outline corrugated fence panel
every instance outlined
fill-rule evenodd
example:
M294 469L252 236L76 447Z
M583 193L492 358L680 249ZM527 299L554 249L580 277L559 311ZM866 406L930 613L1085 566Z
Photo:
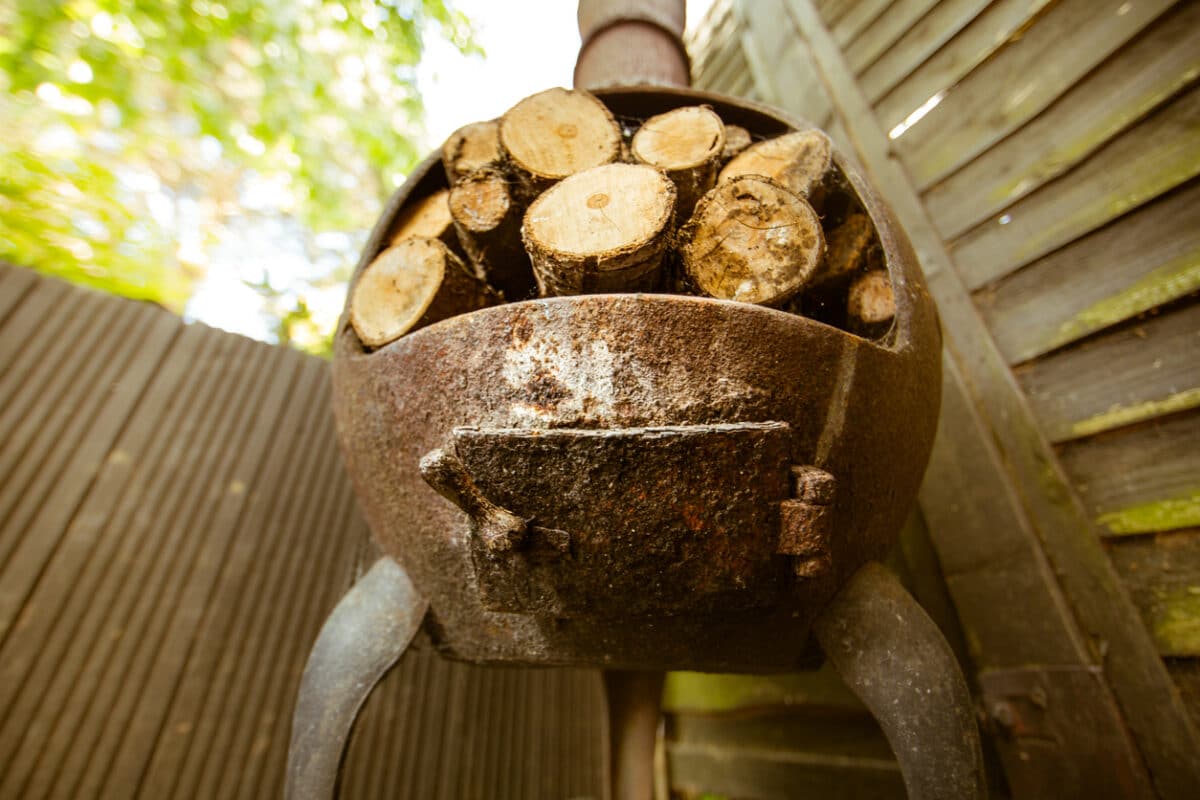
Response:
M325 361L181 321L156 307L103 296L0 265L0 712L0 797L267 797L281 794L292 706L307 653L325 617L362 568L371 546L337 453ZM350 749L348 783L354 797L599 797L603 790L603 699L596 673L576 670L488 669L446 662L427 649L408 654L371 700ZM46 318L56 319L55 336L41 335Z

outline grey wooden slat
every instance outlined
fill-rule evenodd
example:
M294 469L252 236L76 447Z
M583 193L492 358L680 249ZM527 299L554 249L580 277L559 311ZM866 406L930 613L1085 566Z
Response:
M53 764L54 769L39 769L33 777L31 793L38 794L43 787L53 796L70 797L94 795L99 787L90 765L93 754L108 742L108 722L113 719L121 693L131 685L127 678L140 680L144 662L153 652L162 627L161 611L172 605L172 595L182 581L202 537L188 535L197 518L230 485L233 456L227 442L243 430L238 409L257 402L269 378L261 371L267 361L252 343L247 340L236 343L228 364L232 382L231 391L210 398L216 417L195 457L184 462L186 474L180 474L170 489L172 497L166 516L147 521L152 544L133 553L109 577L114 583L114 601L107 615L99 606L89 610L88 620L97 628L119 629L120 635L98 640L91 653L80 657L86 661L68 695L68 700L41 754L42 765Z
M823 20L826 27L833 27L850 11L859 0L829 0L829 2L824 4L820 9L820 15Z
M976 301L998 346L1010 364L1025 361L1200 289L1200 239L1196 232L1196 208L1200 207L1200 182L1194 181L1041 259L976 294Z
M25 297L37 284L37 275L32 270L18 267L0 261L0 330L9 314L23 302Z
M1003 214L986 222L953 243L952 252L966 284L973 290L1008 274L1169 191L1200 174L1200 137L1194 134L1200 119L1200 89L1192 89L1110 142L1072 170L1007 208Z
M1104 530L1111 534L1135 534L1200 526L1200 424L1200 412L1194 411L1069 443L1062 448L1063 465L1074 480L1089 511Z
M282 422L278 439L285 444L277 449L261 480L250 488L251 513L235 534L233 551L225 558L225 572L214 602L209 605L177 690L172 694L162 729L156 737L153 753L145 769L132 784L143 797L171 797L189 745L195 743L201 714L211 693L219 690L223 679L222 660L225 654L242 649L248 641L244 625L252 616L246 609L257 609L270 599L266 592L268 566L280 565L291 550L304 551L291 539L295 532L281 527L278 519L298 496L316 496L319 488L312 476L315 465L331 458L334 443L324 444L314 435L320 418L327 413L328 393L321 391L327 377L323 365L305 363L305 381L297 389L294 400Z
M923 198L944 238L955 237L1061 174L1200 77L1200 5L1183 3L1161 18L1024 127L929 190Z
M136 695L125 694L109 711L109 734L100 740L110 751L106 756L101 749L92 759L94 771L93 783L101 794L130 794L135 790L148 763L193 650L201 645L202 624L212 606L223 598L216 593L223 574L242 539L260 537L261 531L243 528L243 516L253 517L251 498L262 491L278 492L278 487L259 479L269 477L269 454L287 420L286 410L300 387L310 388L296 380L303 360L299 354L281 349L272 353L266 369L271 375L271 383L256 409L259 414L246 433L226 445L240 451L224 502L212 503L209 519L202 524L211 533L204 537L194 559L195 564L182 587L151 659L146 659ZM111 728L123 713L129 719L114 732ZM150 650L143 640L142 650Z
M844 48L846 59L854 73L861 73L890 50L913 24L924 16L937 4L937 0L897 0L856 39Z
M1194 304L1128 326L1099 338L1028 364L1016 374L1047 437L1056 442L1080 438L1200 405L1200 304Z
M890 131L931 98L950 89L990 56L1027 23L1056 0L995 0L956 35L894 87L874 105L881 129Z
M873 103L877 102L955 36L989 4L992 0L940 0L922 17L903 29L902 35L896 39L871 63L859 72L859 83L868 100Z
M124 633L122 609L114 607L121 589L131 584L129 564L146 544L155 520L172 513L171 478L177 474L178 462L194 437L206 434L199 423L212 420L184 415L172 429L177 436L152 474L158 481L145 498L122 497L121 515L106 526L104 545L96 550L109 552L104 560L90 559L81 583L91 586L85 596L73 595L59 626L51 634L59 641L37 653L40 660L57 651L44 669L31 671L15 700L16 704L0 730L0 741L16 741L18 745L8 750L12 760L0 772L4 773L0 794L23 787L48 739L57 731L63 714L79 715L85 708L75 693L89 691L96 677L92 672L103 667L104 656ZM56 756L61 757L64 750L60 743L59 751L48 759L52 767L43 770L43 781L59 773ZM126 604L134 599L125 593Z
M879 18L896 0L859 0L849 10L831 29L834 40L840 46L844 48L858 37L865 29Z
M1164 656L1187 657L1200 657L1200 616L1197 612L1197 597L1200 585L1200 528L1148 536L1128 537L1112 541L1108 551Z
M78 789L85 795L103 794L107 785L110 791L129 791L126 775L140 774L149 752L144 742L157 735L166 706L186 661L187 649L192 641L231 543L231 535L246 505L246 497L294 384L297 360L284 350L269 352L261 369L269 378L249 404L258 414L249 415L236 434L222 444L230 450L228 479L220 488L225 492L201 499L196 516L187 528L209 530L208 536L197 537L194 549L186 550L179 566L166 583L167 594L155 604L147 622L147 634L141 637L123 673L126 679L116 686L111 700L102 704L104 725ZM130 738L137 744L118 750ZM120 766L117 775L113 776L114 766Z
M1105 729L1131 732L1161 797L1190 798L1196 772L1200 771L1200 739L1152 642L1094 533L1094 528L1071 491L1047 443L1042 439L1010 371L986 333L963 284L901 167L888 157L891 150L884 130L868 105L839 52L805 2L788 4L801 35L807 37L851 135L876 182L886 188L899 220L908 233L930 276L930 291L938 302L955 364L960 363L969 381L962 387L988 426L979 442L998 451L1006 475L1057 578L1049 586L1063 590L1082 629L1106 642L1105 675L1127 724ZM1110 701L1102 692L1076 698L1101 717ZM938 548L951 536L963 536L962 530L943 529ZM993 532L991 527L973 537L977 542Z
M334 463L324 465L322 476L313 486L311 501L298 496L282 525L284 531L310 530L308 549L297 563L283 558L270 585L274 590L253 614L242 652L230 657L235 660L221 704L206 705L203 729L197 738L205 744L195 755L190 752L178 791L187 796L254 796L242 779L240 766L257 737L261 710L284 707L296 690L304 659L323 621L350 583L347 567L352 552L335 535L348 512L348 496ZM316 589L298 600L290 599L293 586L309 586ZM327 442L330 432L327 419L314 433ZM274 663L286 668L286 681L271 673ZM288 698L271 703L264 695L268 690ZM332 481L338 481L337 491L330 491Z
M30 347L31 343L41 341L39 333L49 315L64 312L62 305L73 306L83 301L81 296L68 294L67 285L57 281L40 281L22 297L21 302L6 318L0 339L0 413L6 413L10 403L25 390L35 369L44 365L37 347ZM71 325L73 321L68 314L63 314L63 327ZM64 347L68 344L62 336L54 344Z
M1175 0L1059 0L1008 44L959 82L936 107L896 140L895 145L918 189L923 191L984 152L994 144L1030 120L1169 9ZM1117 24L1111 22L1123 8L1126 12ZM1037 64L1036 76L1029 73L1031 64ZM1105 102L1116 102L1116 98L1105 98Z
M118 508L131 512L142 502L135 478L148 479L147 465L157 463L153 441L148 447L146 439L164 429L133 428L120 438L90 494L63 540L56 558L56 568L45 573L23 614L23 624L12 632L0 650L0 721L0 752L11 753L41 702L46 686L69 643L74 640L77 623L95 594L98 581L113 555L119 536L103 536L111 517ZM172 425L180 415L177 404L171 414L176 389L189 390L187 378L196 378L197 372L189 372L185 359L165 361L142 408L155 408L164 426ZM172 351L177 355L186 350L189 339L186 334ZM165 432L156 439L160 452L171 440ZM189 355L204 356L204 350L193 350ZM215 340L192 342L215 345Z
M342 537L328 536L331 549L317 567L328 571L330 563L338 565L323 595L317 593L317 601L302 615L296 613L284 633L280 661L293 666L289 682L271 682L264 676L257 690L252 688L251 698L263 697L250 724L241 727L230 749L230 754L246 759L245 766L234 772L225 770L219 794L238 776L240 786L248 790L244 795L249 798L262 796L261 780L285 774L286 752L291 723L289 710L298 690L302 666L329 611L345 592L340 588L353 583L353 550ZM367 533L348 484L344 484L337 512L328 525L328 530L344 532L357 539ZM227 762L237 766L238 760L226 756ZM260 665L258 673L266 673L265 665Z
M22 427L33 428L20 462L12 467L4 492L8 513L1 517L6 532L0 536L6 557L0 575L0 638L8 632L18 610L56 548L81 499L102 465L113 437L125 419L176 326L168 325L163 337L141 351L138 346L139 338L162 319L157 311L129 303L108 303L107 313L88 314L90 325L82 335L96 337L96 346L60 365L59 379L47 387L37 411L24 417ZM18 495L9 499L10 489Z

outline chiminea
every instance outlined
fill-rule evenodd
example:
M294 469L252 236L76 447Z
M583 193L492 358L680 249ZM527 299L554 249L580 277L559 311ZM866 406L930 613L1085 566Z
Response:
M442 655L484 664L577 665L636 671L778 672L812 666L827 656L881 722L903 769L910 798L983 797L980 750L965 683L938 630L888 572L874 563L892 545L915 497L934 436L940 391L940 336L934 307L911 246L886 204L847 158L834 152L845 214L857 210L873 223L895 299L894 321L873 340L798 313L736 302L670 294L589 294L507 303L451 317L370 350L344 317L334 344L335 410L346 463L382 558L343 599L321 632L306 670L295 717L288 780L289 797L330 797L352 720L374 683L397 660L422 622ZM678 88L635 86L594 91L618 120L642 121L679 107L705 105L759 139L813 127L751 102ZM447 187L436 153L420 165L391 201L366 247L354 280L385 247L404 206ZM576 76L598 72L589 55L630 26L677 44L683 16L642 15L636 23L588 13L580 14L586 44ZM629 783L647 764L637 753L614 766L617 797L640 796Z

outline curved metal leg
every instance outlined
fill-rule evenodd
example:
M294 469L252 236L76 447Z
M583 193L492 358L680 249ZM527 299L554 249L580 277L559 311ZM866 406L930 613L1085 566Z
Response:
M654 752L660 714L661 697L665 673L611 670L605 670L603 676L608 712L609 733L608 737L610 782L612 800L652 800L654 780Z
M289 749L285 796L289 800L330 800L335 794L343 752L357 713L380 678L397 662L420 627L428 603L417 594L403 568L387 557L377 561L340 601L323 626L311 652L303 674L294 715Z
M814 632L822 648L843 679L878 719L899 762L910 800L966 800L987 798L981 749L969 692L953 654L939 630L893 574L879 564L870 563L858 571L814 623Z

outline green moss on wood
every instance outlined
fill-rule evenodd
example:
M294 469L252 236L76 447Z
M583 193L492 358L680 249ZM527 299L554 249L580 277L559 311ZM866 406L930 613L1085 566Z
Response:
M1121 292L1092 305L1061 325L1042 351L1073 341L1083 336L1200 289L1200 246L1174 259L1153 271Z
M1161 653L1168 656L1200 656L1200 584L1174 588L1163 593L1160 605L1155 609L1152 623L1153 633Z
M1072 438L1078 438L1109 430L1136 422L1186 410L1200 406L1200 387L1181 392L1162 399L1147 401L1126 406L1115 406L1108 411L1074 423L1070 428Z
M664 686L663 706L666 711L688 711L719 712L756 707L805 704L843 708L861 708L861 704L828 665L817 671L793 674L764 676L706 674L691 672L669 672Z
M1105 513L1097 517L1097 522L1113 534L1124 535L1173 530L1189 527L1200 526L1200 487L1177 497L1149 502Z

